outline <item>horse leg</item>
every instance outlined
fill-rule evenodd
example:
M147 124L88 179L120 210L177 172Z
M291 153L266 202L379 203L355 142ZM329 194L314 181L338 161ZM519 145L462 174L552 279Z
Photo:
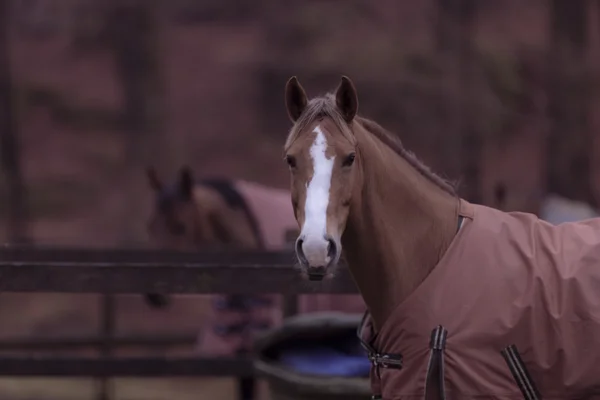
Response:
M256 377L241 377L238 381L238 400L254 400L255 396L256 388ZM241 348L237 355L244 355L248 353L248 352Z

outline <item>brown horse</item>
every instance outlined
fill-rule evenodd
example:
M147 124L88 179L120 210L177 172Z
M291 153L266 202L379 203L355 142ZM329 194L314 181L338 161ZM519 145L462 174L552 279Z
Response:
M538 399L541 393L548 398L600 398L597 361L600 355L600 218L554 226L526 213L508 213L464 201L457 196L453 186L433 173L402 146L399 139L374 122L357 115L358 99L353 83L344 76L335 93L309 100L297 79L293 76L286 85L286 106L293 125L283 149L291 172L292 202L301 231L296 243L296 253L306 276L316 281L332 275L342 250L369 311L360 333L373 362L372 387L379 399L450 398Z
M195 182L190 169L184 166L180 171L178 181L173 185L164 185L152 168L148 172L149 182L155 193L155 209L148 223L149 234L155 244L163 248L187 250L210 247L220 249L235 249L280 250L293 246L293 235L290 243L290 231L297 234L298 228L289 199L290 191L273 188L242 180L208 179ZM200 352L223 355L248 351L251 344L251 336L246 335L252 328L261 329L280 324L282 318L281 305L281 296L215 296L215 312L210 318L213 326L201 333L199 348ZM365 308L362 298L357 295L319 295L299 295L298 312L331 311L362 312ZM166 304L166 297L155 294L146 296L151 305L160 307ZM248 393L242 393L242 397L249 397ZM240 389L246 392L251 389Z

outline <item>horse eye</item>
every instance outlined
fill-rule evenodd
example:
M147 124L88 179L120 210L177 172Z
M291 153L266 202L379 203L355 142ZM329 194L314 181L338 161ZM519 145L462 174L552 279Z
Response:
M355 159L355 153L350 153L344 160L342 165L345 167L347 167L352 166Z
M296 161L295 157L291 156L292 155L287 155L286 157L286 161L290 168L295 168L296 166Z

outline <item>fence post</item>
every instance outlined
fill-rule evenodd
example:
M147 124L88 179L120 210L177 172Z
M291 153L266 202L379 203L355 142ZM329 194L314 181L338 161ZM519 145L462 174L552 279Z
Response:
M13 103L10 61L10 24L8 0L0 0L0 135L2 166L6 181L7 199L8 240L12 243L21 244L30 243L31 239L28 232L28 200L21 167L21 151L19 142L16 110Z
M111 357L113 348L113 341L115 333L116 323L115 319L116 303L115 295L106 294L101 295L100 310L100 332L101 344L99 349L101 358L107 358ZM110 379L106 378L102 378L99 382L98 400L108 400L114 398L114 387Z
M474 125L474 119L477 115L474 111L476 104L473 78L476 72L475 65L475 50L473 45L475 32L477 12L477 0L459 0L459 19L458 24L460 43L458 56L459 60L459 78L461 89L460 93L461 101L459 138L461 138L462 150L461 154L462 164L462 173L466 182L465 197L470 201L476 203L482 203L481 177L480 173L481 169L483 140L481 133L477 131Z
M125 158L122 164L122 185L126 198L123 209L123 220L121 243L126 246L140 243L145 209L141 206L146 198L146 188L142 173L145 167L159 159L159 150L165 150L157 143L163 130L162 82L158 49L158 29L156 17L156 2L140 0L121 1L115 0L108 3L107 30L109 34L109 46L113 54L115 71L124 98ZM101 327L104 340L101 352L104 357L112 355L112 338L116 331L115 314L118 305L116 297L110 294L103 294L101 304ZM99 396L101 400L106 400L112 397L113 389L110 380L102 380Z
M474 0L436 0L437 10L437 22L434 28L434 40L439 61L446 72L440 77L438 118L442 133L437 142L439 146L437 153L442 159L442 167L448 177L456 179L463 175L466 184L466 189L464 195L469 201L480 202L481 198L479 176L481 148L481 137L474 130L472 120L473 94L471 80L474 65L472 40L476 19L476 4Z
M586 57L588 48L588 13L589 5L587 1L557 0L550 0L548 4L550 11L550 24L548 57L549 75L547 82L547 91L549 100L548 115L551 122L547 143L547 189L559 195L595 204L591 182L591 153L593 138L589 128L589 119L588 70ZM575 175L579 179L572 179Z

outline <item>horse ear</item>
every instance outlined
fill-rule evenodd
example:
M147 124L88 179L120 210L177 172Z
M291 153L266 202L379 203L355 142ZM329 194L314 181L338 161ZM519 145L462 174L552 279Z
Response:
M160 180L154 167L150 167L146 168L146 173L148 180L150 186L153 190L158 191L162 190L163 186L162 182Z
M292 122L296 122L306 108L308 102L306 94L304 90L300 84L296 76L292 76L287 82L285 90L285 99L288 115Z
M193 174L191 170L188 166L183 166L180 171L179 186L180 194L182 194L185 199L191 199L193 190L194 183Z
M344 119L348 124L352 121L356 115L358 110L358 99L356 90L351 80L347 76L342 76L341 82L336 91L336 104Z

